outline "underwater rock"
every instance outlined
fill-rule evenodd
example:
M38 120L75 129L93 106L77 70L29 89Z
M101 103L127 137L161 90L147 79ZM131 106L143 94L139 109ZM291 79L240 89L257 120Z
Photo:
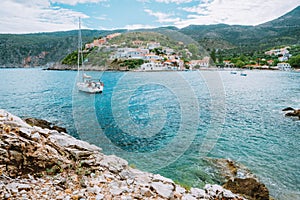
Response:
M246 195L246 198L256 200L269 200L269 192L267 188L264 184L257 181L256 179L252 178L244 178L246 179L238 178L234 178L234 180L229 180L222 186L225 188L235 193Z
M291 107L288 107L282 110L283 111L289 111L291 112L287 112L285 115L285 116L290 117L298 117L299 121L300 119L300 109L295 109Z
M225 180L223 186L224 188L229 190L234 193L242 195L251 200L268 200L270 199L269 195L269 191L267 187L262 183L259 180L248 168L240 163L238 163L229 159L214 159L208 158L213 165L218 169L219 173Z

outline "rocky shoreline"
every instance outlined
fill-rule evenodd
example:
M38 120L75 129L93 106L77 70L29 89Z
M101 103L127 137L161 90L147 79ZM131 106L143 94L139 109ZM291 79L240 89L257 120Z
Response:
M208 184L202 189L196 188L186 189L171 180L160 175L141 171L129 166L126 160L113 155L104 155L99 147L77 139L59 130L51 130L47 128L42 128L34 125L30 125L18 117L11 114L4 110L0 110L0 199L49 199L66 200L70 199L75 200L79 199L84 200L118 199L122 200L141 199L181 199L185 200L204 199L240 200L245 199L266 199L266 196L261 196L257 194L252 195L252 191L248 191L249 198L242 195L235 194L221 186ZM241 184L233 180L231 180L230 184Z
M74 65L75 66L69 65L65 65L58 63L56 63L44 69L45 70L51 70L66 71L64 70L77 71L78 69L78 67ZM105 67L97 66L92 66L89 65L85 66L84 70L87 71L105 71Z

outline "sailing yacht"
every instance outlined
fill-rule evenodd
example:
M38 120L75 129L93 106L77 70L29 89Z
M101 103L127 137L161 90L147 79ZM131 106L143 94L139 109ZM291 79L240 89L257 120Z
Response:
M78 75L80 72L80 64L81 62L82 80L78 82L77 83L77 87L79 91L90 93L102 93L102 92L104 88L104 84L100 80L96 80L94 79L90 76L84 73L84 64L82 46L81 27L81 21L79 17L79 23L78 42L78 57L77 61L78 67Z

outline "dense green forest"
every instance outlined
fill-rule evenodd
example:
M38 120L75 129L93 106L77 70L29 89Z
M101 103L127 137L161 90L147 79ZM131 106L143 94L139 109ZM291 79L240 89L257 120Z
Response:
M0 66L13 67L20 67L26 64L31 66L38 65L45 65L46 63L55 62L61 61L63 58L77 49L78 41L78 31L74 30L74 31L59 32L47 33L23 34L0 34ZM111 33L111 31L86 30L82 30L82 38L84 43L91 41L95 38ZM31 59L26 60L29 56Z

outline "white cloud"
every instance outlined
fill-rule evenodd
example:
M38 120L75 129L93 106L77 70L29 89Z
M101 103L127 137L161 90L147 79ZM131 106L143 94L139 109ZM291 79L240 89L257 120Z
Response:
M104 2L108 0L49 0L53 3L58 3L70 5L82 4L87 3L95 3Z
M86 28L84 22L89 23L88 26L94 28L99 27L97 20L101 20L100 24L108 27L103 27L104 30L114 26L112 20L116 14L122 10L121 17L126 14L126 19L120 19L118 23L120 27L129 29L150 28L168 25L173 25L181 28L193 24L214 24L219 23L249 25L254 25L269 21L282 15L300 5L300 0L228 0L200 0L196 1L188 0L137 0L132 2L147 2L147 4L138 8L149 14L142 21L149 22L149 15L155 18L153 26L140 24L133 20L143 16L137 16L135 12L125 13L128 9L125 7L120 9L119 0L25 0L0 0L0 33L21 33L44 32L72 30L77 29L78 25L78 17L85 18L91 18L87 15L94 15L95 17L89 20L83 20L83 28ZM79 6L71 6L74 10L68 9L70 6L60 5L53 6L54 2L64 4L73 5L87 3L93 3L106 2L97 5L99 10L92 13L89 11L90 7L96 5L80 5L80 7L83 11L75 11ZM180 4L180 6L174 6L179 9L168 12L173 5L168 5L168 3ZM160 9L166 12L159 12L153 8L158 5ZM99 9L105 9L107 15L100 15L104 13ZM183 4L189 2L196 6L186 7L191 4ZM107 9L105 5L112 5Z
M156 2L163 3L174 3L179 4L192 2L192 0L155 0Z
M77 28L77 20L79 16L83 18L88 18L88 16L82 13L70 10L57 7L51 7L50 3L46 0L40 0L32 2L33 1L26 1L26 2L7 0L1 0L0 7L0 19L1 17L0 26L0 33L20 33L43 32L59 31L68 30L73 30Z
M192 24L209 24L224 23L228 24L251 25L256 25L272 20L293 9L300 4L300 0L285 0L284 2L280 0L243 0L242 2L239 0L215 0L211 1L207 1L196 6L190 7L184 7L180 9L192 13L186 18L174 24L179 27L183 27Z
M180 20L179 18L175 18L171 17L174 15L172 14L168 14L160 12L155 12L149 9L145 9L144 11L148 13L148 14L157 18L159 18L156 20L160 23L174 23L179 21Z

